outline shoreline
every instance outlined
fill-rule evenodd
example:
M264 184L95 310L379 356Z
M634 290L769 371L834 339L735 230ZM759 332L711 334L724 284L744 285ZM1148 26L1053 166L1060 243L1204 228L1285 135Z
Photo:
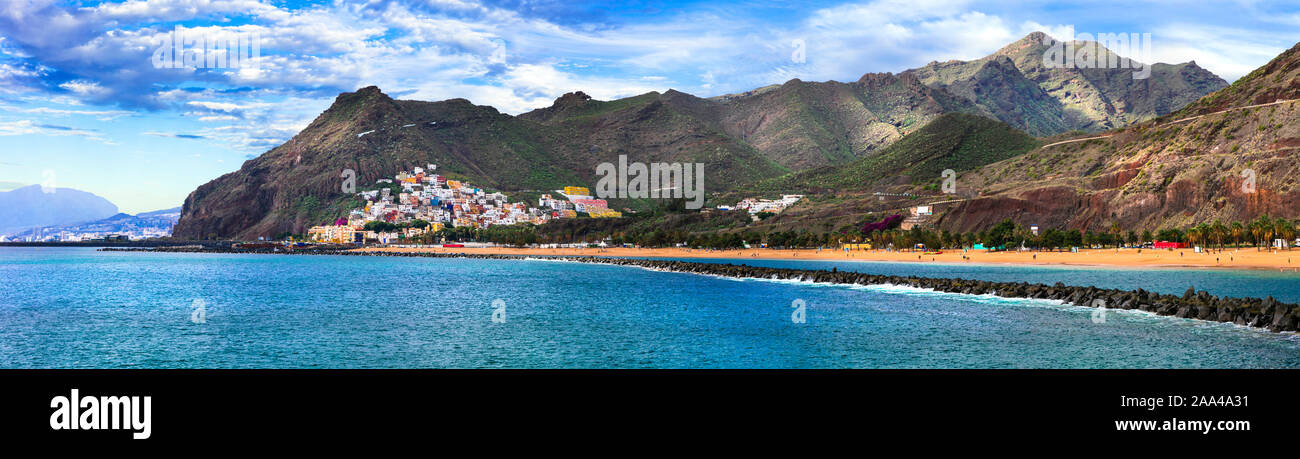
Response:
M486 255L559 256L598 256L628 258L712 259L745 260L831 261L918 263L957 265L1130 268L1241 270L1266 270L1300 274L1300 251L1239 249L1227 249L1222 252L1195 253L1192 249L1176 250L1134 249L1089 249L1078 252L989 252L970 250L927 255L920 252L890 252L879 250L845 252L833 249L758 249L712 250L676 248L562 248L558 249L497 247L478 248L406 247L364 247L351 250L363 252L426 253L435 254L461 253Z
M612 257L604 255L564 256L542 255L474 254L463 252L441 253L413 251L339 250L206 249L194 247L146 249L105 248L100 251L187 253L227 253L283 255L323 255L514 260L541 259L635 267L679 273L710 275L741 279L746 278L800 281L855 285L902 285L943 292L976 295L992 294L1000 297L1057 300L1066 304L1096 308L1104 313L1108 309L1135 310L1159 315L1235 324L1275 332L1300 332L1300 305L1279 302L1270 296L1264 299L1220 297L1189 288L1182 296L1150 292L1143 289L1127 290L1063 285L1062 281L1051 285L1022 282L998 282L967 279L867 274L850 271L757 267L740 264L711 263L688 261Z

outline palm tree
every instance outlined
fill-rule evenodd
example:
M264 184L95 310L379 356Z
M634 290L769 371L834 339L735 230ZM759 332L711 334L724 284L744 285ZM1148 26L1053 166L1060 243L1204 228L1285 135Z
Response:
M1247 231L1240 221L1234 221L1231 225L1230 229L1231 235L1235 246L1239 247L1241 241L1244 237Z
M1254 221L1249 223L1249 231L1253 238L1253 244L1256 248L1258 252L1259 249L1259 243L1262 239L1264 231L1262 224L1258 221Z
M1294 236L1294 228L1291 223L1284 218L1278 217L1274 222L1274 229L1273 234L1278 238L1290 241Z
M1185 232L1185 238L1189 244L1194 245L1200 240L1203 234L1202 228L1198 226L1190 228Z
M1261 216L1261 227L1263 231L1264 241L1263 240L1265 247L1270 247L1275 233L1275 227L1273 221L1266 216Z
M1210 227L1212 236L1221 251L1223 247L1223 241L1227 234L1228 230L1221 220L1216 219Z
M1211 225L1207 223L1202 223L1196 227L1200 228L1201 238L1204 246L1208 246L1213 239L1214 235L1213 229Z

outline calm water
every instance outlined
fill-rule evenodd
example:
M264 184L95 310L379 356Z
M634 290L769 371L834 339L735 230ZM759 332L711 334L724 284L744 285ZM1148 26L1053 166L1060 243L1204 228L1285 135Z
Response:
M1104 323L1093 323L1091 310L1044 301L948 294L885 286L855 287L723 278L569 262L307 256L120 253L77 248L0 248L0 367L124 367L131 368L218 367L790 367L947 368L1072 367L1300 367L1300 338L1228 325L1110 310ZM850 269L871 272L1121 287L1180 293L1190 285L1222 295L1273 297L1300 302L1298 277L1269 272L1083 269L743 260L752 265ZM791 322L794 301L805 303L807 323ZM205 304L206 323L192 322L195 299ZM492 322L495 299L504 303L505 323Z

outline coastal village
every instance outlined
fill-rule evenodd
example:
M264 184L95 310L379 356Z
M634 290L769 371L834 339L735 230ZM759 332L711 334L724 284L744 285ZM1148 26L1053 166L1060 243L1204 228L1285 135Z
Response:
M387 244L439 231L448 227L488 228L492 226L528 223L540 225L554 219L578 218L581 214L591 218L620 218L624 213L609 208L607 200L595 198L587 187L569 186L540 196L535 207L522 202L510 202L505 193L489 192L470 183L451 179L436 173L437 165L428 163L427 167L399 172L391 179L376 180L377 189L358 193L366 202L365 207L352 210L347 217L334 222L309 228L308 234L312 241L323 243L350 244L378 243ZM747 198L733 206L718 206L717 210L745 209L756 221L762 213L776 214L802 199L803 195L785 195L779 200ZM371 222L383 222L377 226Z
M428 233L435 233L446 227L486 228L497 225L510 225L524 223L543 224L553 219L576 218L582 213L592 218L619 218L623 213L610 209L606 200L594 198L586 187L567 186L550 194L541 194L536 207L520 202L510 202L505 193L489 192L470 183L451 179L436 173L437 166L431 163L425 167L397 173L393 179L380 179L375 183L382 188L358 193L366 202L364 208L352 210L347 217L330 224L311 227L307 232L313 241L327 243L391 243ZM394 185L400 186L400 192L394 195ZM382 222L390 225L372 225L371 222Z

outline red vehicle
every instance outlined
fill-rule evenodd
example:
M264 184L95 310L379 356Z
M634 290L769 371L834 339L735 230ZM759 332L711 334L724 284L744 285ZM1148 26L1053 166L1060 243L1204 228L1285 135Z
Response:
M443 244L442 247L445 248L462 248L465 246L462 244Z
M1181 249L1186 247L1184 243L1176 242L1163 241L1153 242L1153 248L1158 249Z

